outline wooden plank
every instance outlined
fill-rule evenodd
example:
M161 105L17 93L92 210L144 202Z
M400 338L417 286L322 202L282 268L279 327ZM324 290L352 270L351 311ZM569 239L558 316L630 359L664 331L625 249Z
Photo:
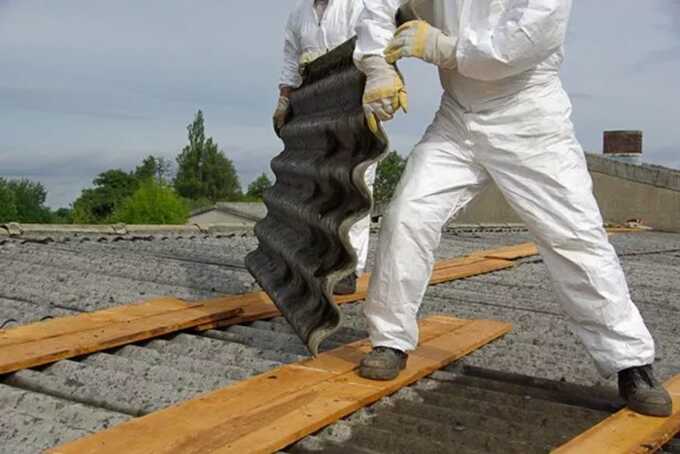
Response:
M489 250L476 251L469 255L475 257L479 257L479 256L491 259L518 260L517 259L535 256L539 253L537 246L533 243L524 243L516 245Z
M680 432L680 375L668 381L665 385L673 400L673 416L666 418L651 417L641 415L627 409L622 410L608 418L554 451L553 454L609 453L614 454L646 454L658 451L677 434Z
M440 261L435 264L430 284L434 285L505 269L513 266L512 261L496 259L488 259L484 257L464 257ZM277 317L282 315L264 292L257 292L243 307L243 312L239 318L227 319L195 327L196 331L204 331L219 328L224 328L236 324ZM357 302L366 298L368 291L368 286L370 278L370 273L366 273L359 278L357 284L357 292L347 295L335 295L335 303L339 305ZM214 301L231 301L235 296L215 299Z
M279 368L273 371L161 411L124 423L113 428L48 451L53 454L69 454L86 452L142 454L187 453L228 453L273 452L370 403L407 385L509 331L509 324L490 321L464 321L438 316L421 322L421 345L411 356L406 370L395 380L387 382L375 382L362 379L355 373L359 359L367 347L366 341L351 344L303 362Z
M353 371L269 403L264 407L258 407L251 412L240 416L228 430L222 433L211 434L214 441L217 437L219 442L202 446L188 445L192 450L186 452L243 453L264 453L275 452L324 427L426 376L509 331L509 325L503 323L486 321L473 321L462 329L435 338L422 344L420 348L410 356L407 367L396 380L388 382L379 382L363 379ZM206 452L205 447L214 450ZM230 441L223 445L226 438ZM208 434L203 433L201 439Z
M146 445L137 452L166 452L163 438L187 431L185 418L198 420L191 430L197 432L207 427L213 427L234 416L248 411L257 406L313 386L332 377L342 375L353 370L362 356L370 347L367 340L361 340L296 364L281 367L206 395L149 415L143 418L135 419L113 428L114 431L122 430L124 434L145 433L149 425L158 436L156 440L147 440ZM445 332L454 330L464 325L467 321L461 321L456 325L445 325L439 320L421 322L421 337L425 342ZM104 442L106 448L126 450L129 440L117 439L117 435ZM85 449L94 449L100 445L96 439L91 444L85 443ZM189 415L198 415L202 418L193 418Z
M497 249L476 251L470 254L467 258L482 257L492 259L510 260L513 261L518 259L531 257L539 255L539 251L537 245L534 243L528 242L515 245L502 247ZM615 227L606 229L610 237L620 233L633 233L640 232L643 230L634 228Z
M0 331L0 373L6 373L29 367L34 367L61 359L69 358L165 334L183 329L194 329L201 331L280 316L279 311L263 291L240 295L234 295L202 301L194 305L172 298L154 300L147 303L131 305L70 317L66 317L7 330ZM431 285L495 271L513 266L511 261L505 260L489 259L482 257L464 257L438 262L432 275ZM370 275L365 274L358 280L358 291L351 295L337 296L336 304L350 303L366 298ZM191 308L203 308L206 312L203 317L192 317L193 312L183 312ZM238 316L227 315L236 307L242 308ZM119 325L124 322L147 319L147 321L135 324ZM178 317L170 315L176 312L181 313Z
M0 347L29 341L33 341L71 333L86 329L91 329L106 325L112 322L121 322L181 309L186 309L192 305L176 298L159 298L142 303L120 306L104 310L47 320L0 331Z
M0 374L8 373L57 361L103 350L163 335L203 323L235 316L240 313L241 309L239 302L233 302L231 306L198 304L187 308L125 321L109 323L104 326L83 330L45 339L9 345L0 349Z
M430 283L432 285L484 274L509 268L514 266L513 262L508 260L490 259L485 259L474 263L447 268L433 272Z

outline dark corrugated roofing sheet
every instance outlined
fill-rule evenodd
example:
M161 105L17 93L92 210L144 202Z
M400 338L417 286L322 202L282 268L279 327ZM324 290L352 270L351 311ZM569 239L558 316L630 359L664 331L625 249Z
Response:
M369 213L373 201L364 181L366 168L381 157L387 149L387 141L377 137L367 128L362 105L362 96L365 78L355 67L352 58L355 41L349 41L312 64L307 70L303 86L291 95L292 116L280 132L285 146L285 150L272 161L272 169L276 176L276 184L263 194L268 211L267 217L256 225L255 231L259 241L258 249L247 256L246 266L312 352L316 353L322 340L329 336L340 324L340 312L333 302L332 290L337 281L352 272L356 265L356 258L349 241L348 232L352 224Z

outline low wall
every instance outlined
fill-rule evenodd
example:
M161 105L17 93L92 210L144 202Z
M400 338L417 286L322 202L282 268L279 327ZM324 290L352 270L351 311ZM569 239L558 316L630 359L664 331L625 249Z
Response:
M620 178L594 172L591 172L595 195L606 222L620 224L632 219L641 219L644 224L661 231L680 232L680 192L625 180ZM452 221L456 224L505 224L522 222L507 203L498 189L495 185L491 185L457 217Z
M661 231L680 232L680 172L660 167L634 165L610 160L597 155L588 154L588 165L592 176L595 195L606 222L615 223L623 223L632 219L641 219L644 224ZM452 222L464 224L486 223L493 224L516 223L521 221L507 203L496 186L492 184Z

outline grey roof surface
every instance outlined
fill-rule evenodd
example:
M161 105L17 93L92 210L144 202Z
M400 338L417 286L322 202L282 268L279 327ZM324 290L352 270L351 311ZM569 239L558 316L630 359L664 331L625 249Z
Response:
M429 448L444 452L545 452L545 447L573 435L606 415L616 404L610 392L614 382L600 379L580 343L569 333L547 279L547 271L539 259L529 259L508 270L433 287L428 291L421 313L444 312L467 318L494 318L513 322L513 332L446 370L291 447L290 452L304 452L319 448L332 452L415 452ZM306 348L282 318L200 333L186 332L0 377L0 454L34 453L228 384L307 355ZM257 243L251 235L176 234L166 233L141 237L104 235L73 235L25 238L0 238L0 322L7 326L169 295L192 299L253 290L255 284L243 266L243 258ZM613 237L634 296L657 341L659 353L657 372L663 380L680 372L678 309L680 305L680 234L640 233ZM438 256L449 257L529 240L524 232L454 232L445 233ZM327 349L366 336L361 304L343 305L346 326L323 346ZM557 395L546 393L560 382L589 386L604 385L606 391L580 389ZM535 377L552 380L543 385ZM578 401L569 400L575 394L583 397ZM423 448L409 451L409 445Z

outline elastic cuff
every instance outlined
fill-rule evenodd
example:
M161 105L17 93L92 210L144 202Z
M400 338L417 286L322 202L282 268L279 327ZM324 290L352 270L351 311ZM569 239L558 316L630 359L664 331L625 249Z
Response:
M603 378L609 379L610 378L617 375L621 371L634 367L640 367L648 365L653 365L654 361L654 358L641 358L643 359L630 360L614 364L604 365L596 364L598 370Z
M404 352L410 352L414 351L417 347L405 341L396 339L387 339L383 337L382 339L376 339L375 336L371 336L371 343L373 348L380 347L386 347L398 350Z

